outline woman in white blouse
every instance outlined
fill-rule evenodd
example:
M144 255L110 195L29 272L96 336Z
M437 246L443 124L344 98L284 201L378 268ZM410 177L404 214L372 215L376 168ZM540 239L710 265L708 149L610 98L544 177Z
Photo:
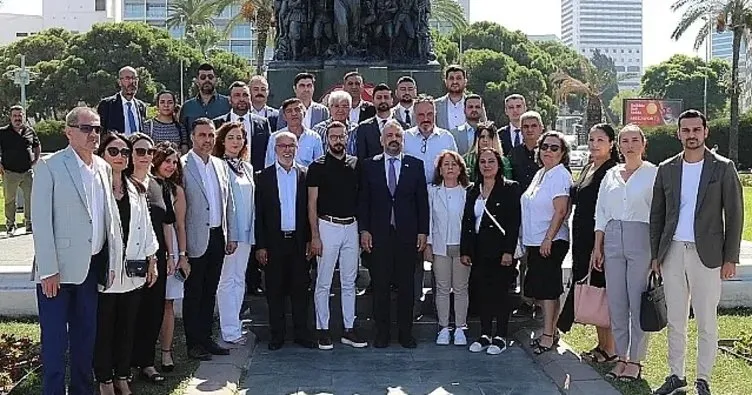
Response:
M618 138L620 151L626 163L615 166L607 172L601 184L596 206L595 245L590 262L596 270L605 270L611 326L619 360L607 377L627 382L640 379L642 370L641 362L646 356L648 338L641 328L639 319L641 303L641 294L646 288L651 264L649 222L653 187L657 171L657 166L642 159L646 149L646 140L641 128L630 124L620 131Z
M549 130L539 138L536 157L542 167L535 175L530 185L522 196L522 241L527 251L527 270L525 278L524 295L540 302L543 309L544 326L542 335L531 343L535 354L540 354L551 350L559 343L556 328L560 307L559 299L563 291L562 264L569 249L569 230L566 218L568 213L570 189L573 183L571 173L565 166L569 161L569 147L561 133Z
M467 345L465 332L468 303L468 286L470 267L460 263L460 238L463 212L465 203L466 189L469 184L466 167L462 157L456 152L444 150L437 157L433 182L428 188L430 212L430 229L427 246L424 252L424 259L433 262L433 268L436 284L436 305L440 329L436 341L438 345L450 345L451 335L449 324L450 302L450 289L454 294L455 325L454 338L454 345Z
M213 154L225 160L229 176L232 196L235 203L235 223L237 227L238 244L234 253L225 257L225 261L221 273L217 291L217 301L220 319L220 327L222 339L226 342L240 345L245 344L246 338L242 333L242 328L239 316L245 293L245 274L252 247L255 243L254 234L254 193L253 168L248 161L249 149L243 124L239 122L229 122L219 128Z
M110 134L104 136L97 152L112 168L113 192L118 206L125 245L125 258L123 267L115 271L114 285L100 293L97 312L97 333L95 342L94 370L102 395L114 395L116 390L121 394L131 394L128 383L130 374L131 356L136 328L135 323L141 296L140 288L153 285L158 275L154 255L158 249L158 243L153 230L143 185L130 179L133 169L131 157L132 145L122 134ZM147 268L143 276L126 270L130 266L126 262L140 262Z

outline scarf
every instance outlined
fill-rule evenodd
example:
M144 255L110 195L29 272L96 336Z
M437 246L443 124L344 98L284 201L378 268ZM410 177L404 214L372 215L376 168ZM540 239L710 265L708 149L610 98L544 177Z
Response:
M238 158L233 158L225 157L224 159L230 168L235 174L239 176L243 176L245 172L244 173L244 168L242 164L242 160Z

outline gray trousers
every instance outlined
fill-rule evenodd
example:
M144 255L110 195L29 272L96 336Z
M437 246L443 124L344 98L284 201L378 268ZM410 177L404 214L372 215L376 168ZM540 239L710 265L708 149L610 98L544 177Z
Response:
M24 201L24 219L27 227L31 222L31 202L32 174L32 170L22 173L18 173L5 170L3 177L3 191L5 199L5 205L4 209L6 220L6 226L11 227L15 227L15 216L17 204L16 199L18 188L22 190Z
M643 361L646 357L648 338L647 334L641 330L640 322L641 294L646 290L650 267L651 256L650 251L649 228L648 223L619 221L612 220L606 225L604 240L606 290L611 321L611 329L614 336L617 354L621 356L628 356L631 361Z

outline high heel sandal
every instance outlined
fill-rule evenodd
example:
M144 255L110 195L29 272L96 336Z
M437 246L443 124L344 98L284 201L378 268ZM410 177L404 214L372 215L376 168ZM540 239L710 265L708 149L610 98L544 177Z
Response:
M621 382L627 383L631 383L642 379L642 373L643 367L640 363L632 362L626 362L626 364L629 364L634 365L638 367L638 372L636 376L632 376L620 375L618 376L618 380Z
M149 382L153 384L162 384L166 379L163 375L154 369L156 371L155 372L151 374L145 373L144 369L140 369L139 374L142 379Z
M125 383L125 386L128 390L128 392L124 392L116 385L114 385L114 389L116 394L121 395L133 395L133 394L129 387L129 380L128 382L129 376L125 376L123 377L117 377L116 380Z
M175 367L173 357L172 355L173 349L161 349L162 354L162 358L161 371L169 373L173 371ZM164 363L165 357L164 359L164 354L169 354L169 357L171 364L166 364Z
M552 335L546 334L545 333L541 335L541 338L537 339L538 341L533 348L533 353L536 355L540 355L544 353L552 350L558 346L559 339L556 334ZM551 346L542 346L540 343L542 337L547 337L552 339L552 342Z
M620 373L615 373L615 371L619 365L620 364L626 365L627 363L626 361L622 360L617 360L616 364L612 370L605 374L605 378L608 379L613 380L617 380L620 376L624 369L623 370L622 368Z

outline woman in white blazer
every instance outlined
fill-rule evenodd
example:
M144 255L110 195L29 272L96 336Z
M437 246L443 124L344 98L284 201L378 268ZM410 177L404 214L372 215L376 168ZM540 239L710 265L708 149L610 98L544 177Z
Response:
M144 188L141 184L130 179L133 167L131 158L132 144L122 134L110 134L104 136L97 152L111 167L113 175L112 180L113 193L117 204L125 247L125 258L123 266L117 269L112 287L100 292L97 315L97 333L95 343L94 370L102 395L115 395L115 388L119 394L131 394L128 384L136 318L140 302L140 289L145 286L152 286L157 278L156 260L154 256L158 248L158 243L152 227ZM131 263L137 263L146 268L145 273L130 270L135 266Z
M255 205L254 194L255 186L253 178L253 168L248 161L249 149L243 124L239 122L228 122L218 129L213 155L223 159L226 166L233 199L235 203L235 222L238 244L234 253L226 256L221 273L217 291L217 301L220 319L220 328L222 339L228 343L241 345L246 343L246 338L242 333L242 328L239 316L245 293L245 274L252 247L255 243L254 228L254 211Z
M467 345L465 332L468 303L468 286L471 267L463 265L460 261L460 239L466 192L469 182L464 161L460 155L453 151L444 150L437 156L433 181L429 187L430 225L427 247L424 252L424 259L433 263L436 287L436 304L440 329L435 343L439 345L449 345L451 336L449 325L450 299L450 290L454 292L455 320L454 345Z

